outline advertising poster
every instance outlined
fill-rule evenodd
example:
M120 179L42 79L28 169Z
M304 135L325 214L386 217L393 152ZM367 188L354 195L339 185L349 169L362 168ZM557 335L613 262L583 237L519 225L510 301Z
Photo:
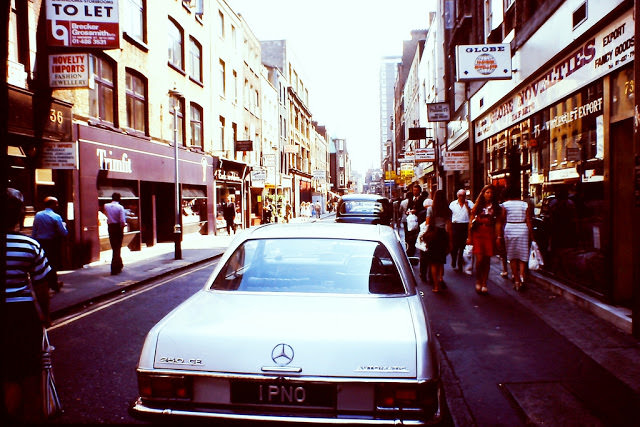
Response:
M119 27L118 0L74 0L70 1L60 0L46 0L47 42L49 46L68 47L78 47L108 49L119 48Z

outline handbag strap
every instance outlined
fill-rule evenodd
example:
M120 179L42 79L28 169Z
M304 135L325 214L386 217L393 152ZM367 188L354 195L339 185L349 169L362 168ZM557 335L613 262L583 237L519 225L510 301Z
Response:
M33 299L34 305L40 319L43 324L47 323L45 318L44 313L38 301L31 279L29 275L27 275L27 286Z

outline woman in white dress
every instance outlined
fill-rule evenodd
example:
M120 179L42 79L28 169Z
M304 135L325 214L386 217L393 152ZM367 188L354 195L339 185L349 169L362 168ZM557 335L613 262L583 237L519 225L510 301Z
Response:
M506 192L506 201L502 204L503 208L504 240L506 248L507 257L510 263L514 282L514 289L519 292L524 284L526 271L527 262L529 257L529 247L532 234L531 211L528 203L520 199L517 188L508 188Z

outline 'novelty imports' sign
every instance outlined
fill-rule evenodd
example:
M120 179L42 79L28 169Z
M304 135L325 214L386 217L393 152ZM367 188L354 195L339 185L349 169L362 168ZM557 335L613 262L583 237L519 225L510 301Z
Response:
M47 0L46 4L47 16L47 42L49 46L98 48L103 49L113 49L119 47L118 0Z
M68 88L75 87L89 87L89 61L88 54L73 54L49 55L49 84L51 88L57 88L64 87Z

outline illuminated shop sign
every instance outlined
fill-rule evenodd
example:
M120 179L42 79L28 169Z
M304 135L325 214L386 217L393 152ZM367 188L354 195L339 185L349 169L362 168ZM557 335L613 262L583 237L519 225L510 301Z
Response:
M475 137L478 142L547 107L572 93L577 89L631 62L634 57L634 22L631 10L601 31L593 38L589 39L567 56L548 69L535 80L521 88L510 98L476 121Z

